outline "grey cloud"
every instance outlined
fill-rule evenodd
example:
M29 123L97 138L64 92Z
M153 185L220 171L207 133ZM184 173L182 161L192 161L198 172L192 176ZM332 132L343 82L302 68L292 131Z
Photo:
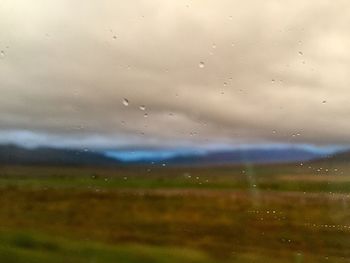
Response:
M0 60L0 139L4 142L26 137L20 131L31 134L31 144L52 144L53 140L72 145L121 146L133 145L174 146L194 146L198 145L279 142L329 144L348 144L350 137L347 131L350 127L349 80L350 52L348 48L350 40L348 32L350 4L346 1L260 1L169 1L44 1L4 0L0 5L0 49L6 53ZM148 117L139 109L139 105L146 105ZM123 98L128 98L131 104L126 108L122 103ZM205 63L205 68L198 67L201 61Z

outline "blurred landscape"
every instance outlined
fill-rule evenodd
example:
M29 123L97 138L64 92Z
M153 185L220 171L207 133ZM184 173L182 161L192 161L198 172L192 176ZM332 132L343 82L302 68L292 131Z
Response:
M350 255L350 215L349 211L350 199L350 154L346 151L329 156L316 158L305 162L270 163L236 162L214 166L143 164L127 164L84 151L47 149L28 150L13 146L3 146L0 156L1 163L0 170L0 262L9 262L210 262L346 262ZM88 159L93 160L93 165L89 164Z
M269 0L232 1L172 0L134 1L0 0L0 263L333 263L350 262L350 33L350 1L291 0L287 1Z

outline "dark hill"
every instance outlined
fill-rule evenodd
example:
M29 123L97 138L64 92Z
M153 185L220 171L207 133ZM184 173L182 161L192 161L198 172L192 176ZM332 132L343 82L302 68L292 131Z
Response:
M99 165L108 166L117 165L120 163L116 160L105 156L102 153L78 150L65 149L43 148L39 148L31 149L23 148L13 145L2 145L0 148L0 164L32 165Z
M321 164L323 163L332 164L344 164L349 163L350 165L350 152L348 149L347 151L343 151L332 154L329 155L322 158L317 159L312 162L316 163Z
M157 162L160 163L164 163L168 165L183 165L188 166L192 165L203 166L219 165L242 164L248 163L257 164L280 163L289 163L296 162L307 161L323 157L324 155L301 149L295 148L285 148L281 149L242 149L226 151L211 152L204 154L198 155L188 155L178 156ZM146 161L143 163L147 163Z

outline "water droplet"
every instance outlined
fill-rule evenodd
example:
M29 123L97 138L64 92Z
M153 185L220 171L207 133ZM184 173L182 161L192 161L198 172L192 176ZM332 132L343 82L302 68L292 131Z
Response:
M143 105L139 106L139 108L140 110L145 111L146 109L147 108Z
M115 36L114 34L113 39L116 40L117 38L116 34Z
M274 83L275 83L275 79L272 79L271 82Z
M201 61L199 64L200 69L201 68L204 68L205 67L205 63Z
M324 104L328 101L325 100L323 100L322 103Z
M122 103L123 103L124 106L129 106L129 100L125 98L124 98Z
M304 54L302 53L304 52L300 51L297 53L301 56Z
M212 47L214 49L216 49L217 45L216 47L216 44L213 44Z
M0 52L0 56L3 57L5 56L5 53L2 49Z
M146 119L148 117L148 113L145 113L144 116Z

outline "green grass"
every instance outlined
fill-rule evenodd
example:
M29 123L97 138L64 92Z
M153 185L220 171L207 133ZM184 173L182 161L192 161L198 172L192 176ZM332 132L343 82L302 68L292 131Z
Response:
M188 249L171 247L160 247L145 245L109 245L88 241L75 241L59 238L55 238L28 232L2 231L0 234L0 262L13 263L83 263L91 262L98 263L176 263L216 263L220 262L225 263L263 263L267 262L272 263L277 263L281 262L281 255L277 253L274 255L267 255L258 251L247 251L243 253L239 253L233 252L230 258L218 260L210 257L202 252ZM344 262L344 258L323 256L313 256L308 253L293 252L286 255L282 260L287 263L315 262L332 262L336 263Z
M115 262L136 263L142 262L145 263L176 263L180 262L187 263L208 263L213 262L203 253L196 251L186 249L174 248L162 248L151 246L132 245L114 246L89 242L83 242L71 241L55 238L50 238L31 233L2 232L0 235L0 262L13 263L40 263L44 262L61 263L80 263L92 262L109 263Z
M337 167L337 173L325 172L317 173L325 177L318 177L308 168L293 165L277 166L202 168L149 168L145 167L109 169L105 168L73 167L0 167L0 235L0 262L150 262L240 262L346 262L350 257L350 184L346 176L350 170L347 166Z
M90 189L96 190L111 189L206 189L229 190L248 190L255 191L259 190L282 191L350 193L350 181L342 181L332 180L332 177L340 177L339 172L316 173L312 170L294 165L281 165L279 166L262 166L252 167L248 166L238 167L204 168L151 168L144 167L112 169L101 168L51 167L0 167L0 187L6 187L10 186L37 189L55 188ZM298 179L298 176L310 175L316 177L323 174L330 178L325 180L306 181L302 179ZM295 180L281 180L281 175L295 176ZM343 168L342 170L349 171L348 167Z

